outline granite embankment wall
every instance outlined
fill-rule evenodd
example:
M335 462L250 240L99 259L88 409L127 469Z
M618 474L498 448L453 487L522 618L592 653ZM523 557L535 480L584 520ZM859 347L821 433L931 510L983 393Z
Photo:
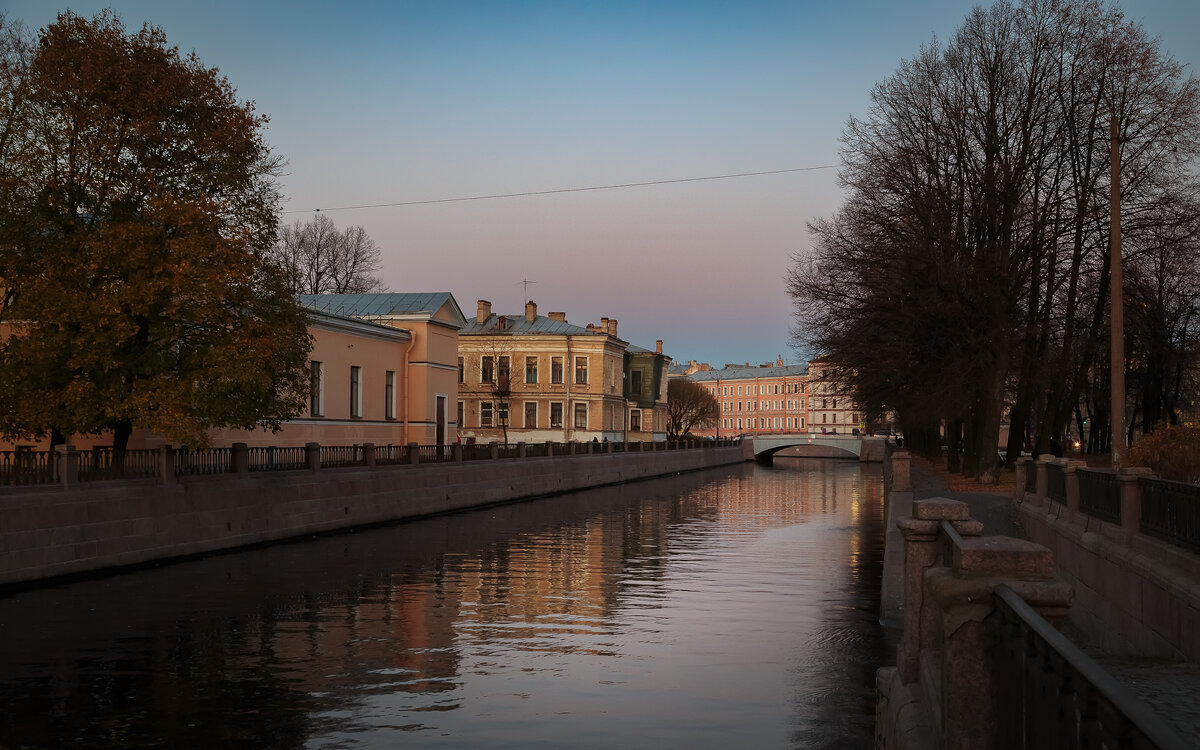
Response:
M471 509L753 460L750 442L727 447L446 463L188 477L175 484L161 484L153 480L101 483L66 489L47 487L0 494L0 587L238 548L311 535Z

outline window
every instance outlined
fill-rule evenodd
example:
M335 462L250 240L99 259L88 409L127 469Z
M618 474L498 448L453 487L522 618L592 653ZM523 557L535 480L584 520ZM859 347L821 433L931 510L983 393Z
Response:
M538 381L538 360L536 356L527 356L525 366L525 383L530 384L536 384Z
M511 379L511 366L510 357L506 355L498 356L497 375L502 384Z
M641 431L641 410L635 409L630 411L630 430L637 432Z
M315 417L320 417L324 415L323 403L324 389L323 363L319 361L310 361L310 416Z
M742 394L743 396L742 390L742 386L738 386L737 388L738 390L737 395L741 396Z
M385 418L389 420L394 420L396 416L395 413L395 371L385 371Z
M458 383L464 383L464 358L460 356L458 359Z
M524 427L528 429L532 429L537 427L537 402L525 402L524 407Z
M631 379L630 383L631 393L640 394L642 390L642 372L639 370L633 370L631 373Z
M586 385L588 382L588 361L587 357L575 357L575 383L581 385Z
M461 428L464 424L464 401L457 401L456 425Z
M740 417L739 419L738 417L737 424L738 429L742 429L743 427L743 421Z
M554 402L550 404L550 428L562 428L563 424L563 404L560 402Z
M563 357L551 357L551 384L563 384Z
M585 403L576 403L574 407L574 425L576 429L586 429L588 426L588 405Z
M350 366L350 418L362 418L361 386L361 367L357 366Z
M484 356L481 360L481 382L487 383L491 383L495 381L494 357L489 356Z
M492 402L485 401L480 403L480 427L489 427L493 426L493 406Z
M503 401L498 403L497 414L500 425L509 425L509 404Z

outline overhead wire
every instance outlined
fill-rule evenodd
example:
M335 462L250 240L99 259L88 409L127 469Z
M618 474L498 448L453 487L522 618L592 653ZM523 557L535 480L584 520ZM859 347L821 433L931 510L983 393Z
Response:
M829 169L837 168L838 164L739 173L627 183L519 192L433 199L355 205L324 208L289 210L282 213L291 214L356 210L475 201L592 191L621 189L639 187L761 176Z

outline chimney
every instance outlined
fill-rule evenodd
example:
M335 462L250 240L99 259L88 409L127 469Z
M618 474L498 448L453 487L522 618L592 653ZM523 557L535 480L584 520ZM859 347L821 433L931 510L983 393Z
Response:
M527 321L532 322L537 318L537 307L535 301L527 301L525 308L525 317Z
M615 338L617 335L617 319L607 319L608 323L607 329L607 333Z
M662 355L663 351L663 340L656 340L656 354Z
M598 329L607 334L609 331L609 318L603 316Z
M548 317L552 320L559 322L566 323L565 312L549 312Z
M481 324L485 322L491 314L491 302L486 300L477 300L477 312L476 321Z

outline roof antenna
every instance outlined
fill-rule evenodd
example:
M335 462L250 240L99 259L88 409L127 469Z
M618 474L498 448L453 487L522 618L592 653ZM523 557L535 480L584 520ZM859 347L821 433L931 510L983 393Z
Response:
M521 303L521 309L524 309L524 305L529 301L528 290L528 285L532 283L538 283L527 279L523 279L520 283L524 284L524 298Z

